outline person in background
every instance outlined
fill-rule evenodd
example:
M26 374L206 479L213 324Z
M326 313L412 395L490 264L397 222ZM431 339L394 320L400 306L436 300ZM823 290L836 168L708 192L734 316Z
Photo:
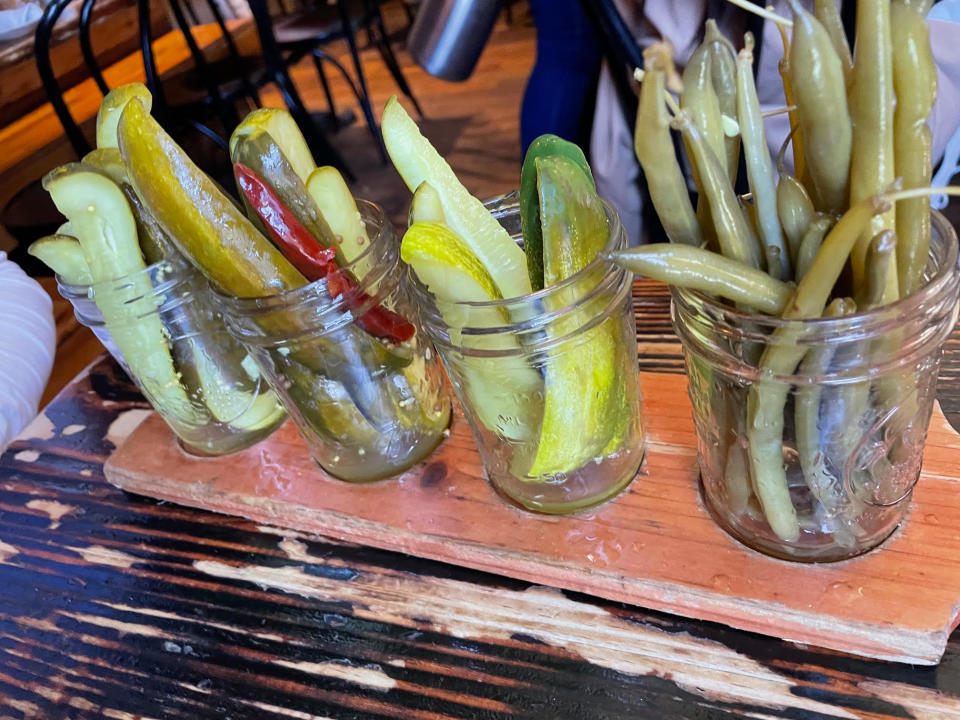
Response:
M589 154L599 193L616 207L632 246L647 241L641 224L642 202L638 180L640 169L633 154L633 129L628 126L618 101L608 66L604 63L598 83ZM621 16L630 25L639 46L644 47L659 39L669 40L674 48L677 65L680 71L702 39L704 22L708 16L717 19L722 32L739 47L745 25L743 11L725 2L712 0L615 0ZM930 118L933 135L934 167L946 150L947 162L951 162L951 152L947 145L960 126L960 45L955 41L960 34L960 0L942 0L933 6L928 18L933 55L938 67L938 97ZM778 31L772 22L765 22L756 79L759 99L764 110L782 107L785 102L777 66L783 52ZM771 152L776 153L788 131L788 120L785 114L766 119L765 129ZM790 16L790 9L785 0L768 3L781 15ZM960 152L960 140L954 140L951 167L955 166ZM801 0L809 9L814 0Z
M525 90L521 113L521 143L524 154L532 141L541 134L552 133L586 148L601 61L601 48L593 26L582 8L579 0L529 0L537 32L536 60Z

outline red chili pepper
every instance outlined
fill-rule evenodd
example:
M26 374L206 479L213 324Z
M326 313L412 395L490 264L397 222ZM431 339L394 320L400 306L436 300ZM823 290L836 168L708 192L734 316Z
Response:
M368 302L371 297L358 289L355 282L335 264L336 249L322 246L278 196L253 170L241 163L235 163L234 168L240 188L277 245L286 257L308 281L326 278L328 292L333 300L344 294L347 307L353 310ZM415 333L415 327L399 314L375 304L356 320L359 325L374 336L396 342L408 341Z

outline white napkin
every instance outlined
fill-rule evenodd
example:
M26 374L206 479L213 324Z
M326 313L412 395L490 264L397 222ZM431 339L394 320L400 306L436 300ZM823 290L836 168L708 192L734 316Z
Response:
M42 393L50 374L56 347L56 333L50 298L40 285L30 278L14 263L8 260L5 253L0 252L0 452L36 415Z
M9 10L0 10L0 41L14 40L30 33L38 23L42 15L42 9L38 4L28 3Z

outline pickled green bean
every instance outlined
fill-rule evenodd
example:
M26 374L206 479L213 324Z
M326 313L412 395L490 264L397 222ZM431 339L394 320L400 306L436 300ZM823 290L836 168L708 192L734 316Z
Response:
M846 86L850 88L853 77L853 60L837 5L836 0L815 0L814 7L814 14L827 32L842 64Z
M854 132L850 169L850 200L851 204L888 189L894 179L894 143L893 122L894 94L889 0L858 0L857 10L855 58L850 106L851 120ZM867 273L865 262L868 246L874 235L882 230L895 228L895 215L892 207L888 212L873 218L868 229L862 234L851 255L854 287L859 302L863 299ZM888 277L884 303L894 302L899 296L898 279L895 274Z
M657 212L668 238L674 242L699 246L702 242L702 235L690 199L685 179L676 156L669 129L670 121L664 101L666 63L669 56L664 57L662 53L669 53L669 49L660 43L645 49L644 58L647 67L641 88L634 140L635 153L645 174L652 203Z
M796 263L798 259L798 254L805 235L816 218L816 212L804 186L792 175L781 174L777 188L777 211L787 242L792 261Z
M797 107L797 117L805 148L806 172L811 180L815 204L820 211L838 212L847 206L852 132L842 66L827 32L817 20L794 0L790 0L794 15L794 28L789 60L790 79Z
M745 39L745 48L738 54L736 75L737 91L737 117L740 127L749 186L753 196L752 202L755 209L757 230L768 261L767 268L771 276L783 280L787 279L791 273L790 259L781 228L776 205L776 188L774 183L772 166L764 132L763 119L753 76L753 38L749 33ZM770 261L772 248L777 250L778 262L774 265Z
M929 186L932 172L931 135L927 120L937 93L936 69L930 48L928 28L924 19L925 9L905 0L895 0L891 6L891 20L893 48L893 78L897 101L894 113L894 166L896 175L901 178L906 188ZM928 255L930 238L930 198L922 196L897 202L896 223L899 246L896 254L900 292L905 297L921 286Z
M866 261L867 273L864 309L872 309L883 305L888 282L889 274L896 273L896 251L898 240L896 233L890 230L884 230L875 235L869 244Z
M837 542L850 547L855 545L855 534L842 523L839 510L845 495L841 482L828 470L824 458L827 452L821 446L819 423L822 389L817 380L827 372L835 353L835 348L829 345L809 349L799 368L799 374L812 378L810 384L799 386L796 392L794 410L796 449L804 479L811 493L824 509L831 526L830 530ZM824 317L839 317L856 312L856 304L851 299L839 298L831 302L824 312Z
M774 376L793 374L806 353L806 347L798 344L803 332L797 326L787 326L776 329L760 361L759 374L749 389L747 408L748 453L758 496L768 523L775 534L784 541L793 542L799 537L799 525L787 484L782 452L785 407L790 385ZM821 317L834 286L858 238L875 214L888 209L891 203L882 196L856 204L845 213L827 236L808 272L798 286L782 316L785 320Z
M680 130L694 162L699 170L699 189L708 200L713 224L721 252L724 256L755 268L759 268L761 261L758 247L751 239L749 227L721 163L685 109L674 119L674 126Z
M707 48L710 60L712 86L717 97L721 114L731 118L737 117L737 99L735 50L729 40L720 33L716 21L711 18L706 21L705 28L704 44ZM739 134L725 135L724 142L726 153L726 165L730 182L735 184L738 169L741 140Z
M792 293L791 287L761 271L708 250L686 245L662 243L653 243L610 253L605 257L637 274L652 278L675 286L707 292L768 314L778 315L782 313Z

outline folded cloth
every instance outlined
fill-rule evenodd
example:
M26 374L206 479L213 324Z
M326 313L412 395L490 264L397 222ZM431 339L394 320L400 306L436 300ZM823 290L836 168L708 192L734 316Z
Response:
M44 388L51 372L56 345L55 326L50 298L40 285L30 278L14 263L8 260L5 253L0 252L0 452L25 427L36 414Z
M38 23L43 13L41 6L33 3L16 4L11 8L0 9L0 41L9 41L29 34Z

